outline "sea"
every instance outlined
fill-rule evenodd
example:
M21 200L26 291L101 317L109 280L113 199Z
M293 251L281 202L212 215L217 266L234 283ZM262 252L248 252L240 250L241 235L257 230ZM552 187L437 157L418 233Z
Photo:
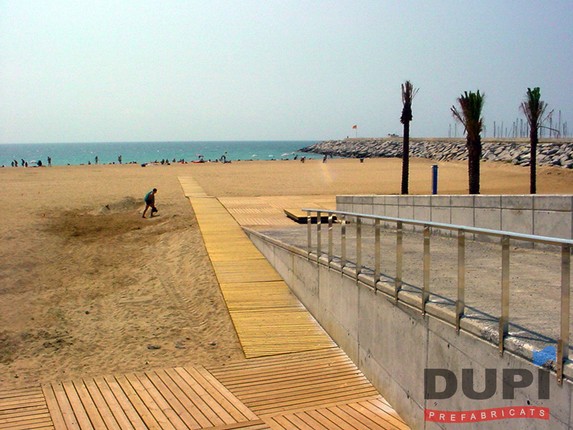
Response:
M20 167L23 159L30 166L36 166L40 161L42 165L47 165L50 156L52 166L79 165L95 164L97 159L98 164L119 163L120 156L122 164L131 163L141 164L164 161L175 162L185 161L190 162L201 158L205 161L214 161L223 159L227 161L250 160L274 160L299 158L303 156L307 158L321 158L321 154L302 153L301 149L318 141L190 141L188 142L112 142L84 143L0 144L0 166L9 167L13 165L15 160Z

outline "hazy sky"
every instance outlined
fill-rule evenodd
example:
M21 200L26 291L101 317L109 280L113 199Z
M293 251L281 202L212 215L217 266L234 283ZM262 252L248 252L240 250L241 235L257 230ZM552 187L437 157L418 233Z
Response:
M489 135L495 121L509 123L521 115L518 108L528 87L540 86L543 100L573 128L573 1L452 0L396 1L245 0L223 1L122 0L118 1L0 0L0 143L57 142L215 140L308 140L353 137L352 124L358 124L358 136L383 136L393 132L401 134L401 84L408 78L420 90L413 103L412 136L446 136L453 120L449 110L463 90L481 90L486 96L484 115Z

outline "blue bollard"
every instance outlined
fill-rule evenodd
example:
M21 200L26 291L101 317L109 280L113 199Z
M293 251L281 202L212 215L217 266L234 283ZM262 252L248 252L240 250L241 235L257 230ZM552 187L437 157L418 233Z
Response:
M438 165L432 165L432 194L436 195L438 192Z

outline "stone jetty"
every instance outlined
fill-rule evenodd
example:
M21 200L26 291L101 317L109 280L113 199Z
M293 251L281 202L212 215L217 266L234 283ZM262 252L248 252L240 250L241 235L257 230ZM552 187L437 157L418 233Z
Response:
M398 137L391 137L387 138L349 138L341 140L330 140L317 143L301 149L302 152L318 153L330 156L357 158L371 158L380 157L385 158L402 157L402 139ZM410 157L426 158L438 161L467 160L466 140L448 138L418 139L410 138ZM482 144L482 161L490 161L507 162L522 166L529 166L530 158L530 147L528 139L483 139ZM558 139L554 140L542 139L538 145L537 154L537 164L567 168L573 168L573 139Z

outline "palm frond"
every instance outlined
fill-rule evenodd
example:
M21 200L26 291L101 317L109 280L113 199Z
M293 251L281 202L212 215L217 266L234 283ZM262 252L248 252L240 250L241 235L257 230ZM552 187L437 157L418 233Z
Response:
M477 137L481 132L483 128L483 119L481 116L485 99L485 95L478 92L466 91L457 99L459 109L455 106L451 106L451 111L454 118L459 122L464 125L466 133L472 137Z
M404 84L401 84L402 94L402 99L403 107L402 114L400 119L402 124L409 122L413 119L411 106L413 98L414 98L418 91L408 79Z
M528 87L525 100L521 104L521 109L525 116L531 128L532 127L540 127L542 123L545 119L543 117L547 108L547 104L541 100L540 87L536 87L532 89Z

